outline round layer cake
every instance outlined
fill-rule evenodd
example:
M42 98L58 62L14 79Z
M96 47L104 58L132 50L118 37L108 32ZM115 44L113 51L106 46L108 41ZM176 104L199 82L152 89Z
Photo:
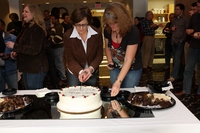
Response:
M100 109L102 105L102 101L100 95L100 89L96 87L88 86L75 86L73 87L63 88L62 90L58 92L59 98L59 103L58 101L57 106L58 110L62 113L65 113L65 116L76 117L77 117L77 115L83 116L84 113L84 117L85 119L85 114L94 114L95 111L100 110ZM96 118L100 116L100 114L97 116L96 114ZM89 118L91 117L89 116L88 116Z

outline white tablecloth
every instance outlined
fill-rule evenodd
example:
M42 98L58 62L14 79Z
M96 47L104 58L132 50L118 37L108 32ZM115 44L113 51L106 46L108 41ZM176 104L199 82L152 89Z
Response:
M135 133L200 133L200 122L170 91L166 93L173 97L176 101L176 105L170 108L162 110L152 110L155 117L147 118L123 118L119 119L115 118L111 119L94 119L72 120L0 120L0 128L1 132L15 132L41 133L39 132L46 133L56 133L54 132L62 133L60 132L67 133L124 133L122 132L130 133L134 132ZM17 94L35 94L35 91L28 91L24 90L20 91L20 89ZM135 90L133 87L128 90L134 92Z

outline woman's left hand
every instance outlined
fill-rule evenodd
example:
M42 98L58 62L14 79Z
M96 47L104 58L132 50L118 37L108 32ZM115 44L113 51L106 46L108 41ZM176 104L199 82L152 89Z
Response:
M83 71L79 76L79 81L82 82L86 82L92 75L92 70L89 68L85 69Z
M119 93L120 89L120 82L117 81L112 85L111 96L115 96Z

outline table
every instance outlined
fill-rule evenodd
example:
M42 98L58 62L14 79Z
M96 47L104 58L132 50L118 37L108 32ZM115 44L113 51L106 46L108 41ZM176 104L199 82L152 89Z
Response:
M57 132L62 133L101 133L121 133L126 132L126 133L130 132L141 133L185 133L200 133L200 122L175 96L169 91L166 93L176 100L176 105L171 108L166 109L162 110L152 110L155 117L147 118L126 118L116 119L118 118L112 119L87 119L81 120L83 119L75 120L0 120L0 126L1 132L16 132L41 133L39 132L46 133L53 133ZM30 90L31 91L25 90L19 90L16 94L35 94L35 92ZM134 92L134 88L130 88L129 91ZM57 91L56 89L52 91Z

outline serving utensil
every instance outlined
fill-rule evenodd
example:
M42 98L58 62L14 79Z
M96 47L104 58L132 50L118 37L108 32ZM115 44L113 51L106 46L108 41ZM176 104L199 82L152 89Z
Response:
M81 92L82 87L82 83L81 81L80 90Z

